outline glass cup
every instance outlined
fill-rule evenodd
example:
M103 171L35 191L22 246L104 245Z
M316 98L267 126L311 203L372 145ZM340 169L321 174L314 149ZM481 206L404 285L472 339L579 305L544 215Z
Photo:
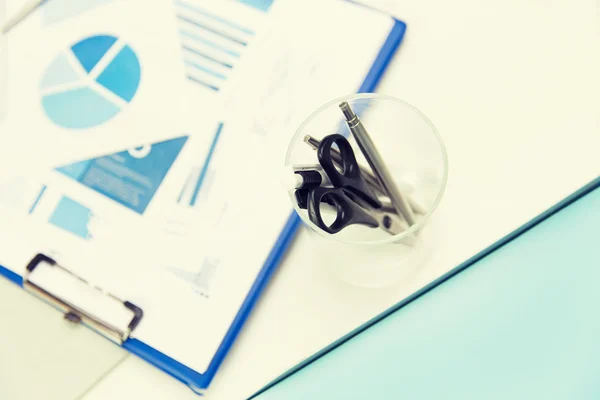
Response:
M411 105L394 97L370 93L352 95L332 100L315 111L301 124L290 142L285 162L286 170L286 189L295 210L311 233L311 262L318 264L346 283L364 287L379 287L393 285L415 272L429 254L434 251L430 223L431 217L442 199L447 180L448 168L446 149L437 130L425 115ZM331 134L337 133L346 137L350 143L361 169L376 177L349 128L340 107L341 102L347 102L362 122L387 168L392 179L401 195L408 203L414 216L413 225L406 224L400 232L392 234L380 227L375 228L364 225L351 225L334 234L328 233L312 222L306 209L299 205L296 196L296 170L306 168L311 169L320 167L315 148L307 143L309 138L320 140ZM324 221L328 224L334 220L337 214L333 206L327 215L326 205L321 208ZM381 193L378 198L390 205L390 199Z

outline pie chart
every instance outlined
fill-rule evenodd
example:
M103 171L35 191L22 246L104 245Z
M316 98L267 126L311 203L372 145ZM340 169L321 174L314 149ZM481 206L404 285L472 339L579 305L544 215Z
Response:
M40 91L42 99L42 106L48 118L57 125L64 128L81 130L97 126L109 121L122 111L133 99L140 85L141 69L139 59L132 48L117 37L106 35L99 35L86 38L75 44L54 59L46 69L40 84Z

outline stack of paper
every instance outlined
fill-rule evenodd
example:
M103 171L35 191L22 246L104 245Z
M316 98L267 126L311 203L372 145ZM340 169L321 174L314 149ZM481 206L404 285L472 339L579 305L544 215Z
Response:
M211 377L220 361L216 356L293 210L278 180L287 145L297 127L314 109L335 97L358 91L395 22L388 16L349 3L329 0L309 5L285 0L220 2L184 0L151 2L141 0L103 1L52 0L3 38L11 54L0 69L0 101L5 81L7 106L0 110L0 208L0 265L21 276L30 257L43 251L82 278L144 309L144 318L132 337L180 366ZM56 275L44 273L35 278L38 286L59 288ZM62 293L71 299L87 295Z

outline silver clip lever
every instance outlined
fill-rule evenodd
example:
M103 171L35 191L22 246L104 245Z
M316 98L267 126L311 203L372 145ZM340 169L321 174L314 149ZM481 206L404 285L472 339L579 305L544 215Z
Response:
M124 301L87 281L60 265L53 259L43 254L37 254L30 262L27 266L23 278L23 285L24 289L39 297L63 312L66 320L73 323L81 323L95 330L116 343L121 344L127 340L131 334L139 324L143 317L143 310L139 307L128 301ZM122 312L127 311L131 313L131 321L124 327L118 327L113 324L93 315L71 301L52 293L31 281L31 275L42 265L50 266L66 275L61 278L73 281L83 283L94 291L90 294L101 297L106 300L109 300L111 309ZM125 309L124 311L119 307L119 303Z

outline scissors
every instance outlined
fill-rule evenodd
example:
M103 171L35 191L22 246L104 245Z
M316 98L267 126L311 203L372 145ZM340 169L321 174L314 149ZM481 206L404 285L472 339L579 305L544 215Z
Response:
M362 174L351 145L345 137L339 134L333 134L327 136L321 141L317 150L318 160L329 179L333 187L315 186L308 191L307 208L309 218L313 223L326 232L332 234L339 232L348 226L355 224L365 225L374 228L380 228L394 235L404 230L407 226L400 216L386 209L367 183ZM323 220L322 211L323 203L334 207L336 212L336 219L330 225ZM338 161L341 161L341 172L335 166L331 151L335 143L339 151Z

